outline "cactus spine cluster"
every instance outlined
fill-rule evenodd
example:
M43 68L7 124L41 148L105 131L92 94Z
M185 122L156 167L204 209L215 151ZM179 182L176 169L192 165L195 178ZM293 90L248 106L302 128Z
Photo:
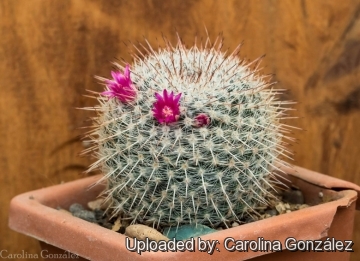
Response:
M238 58L239 47L232 54L228 55L221 51L222 41L210 45L209 38L204 47L194 46L187 49L180 40L174 47L166 41L166 47L155 51L149 44L135 55L134 63L129 67L115 63L119 71L125 71L117 81L120 87L127 84L126 96L109 95L112 84L116 84L116 76L113 71L113 81L98 77L106 85L107 91L98 96L99 106L95 108L98 114L95 120L95 129L88 135L96 145L88 151L94 151L98 160L88 170L101 169L107 182L107 198L110 202L110 214L126 216L134 222L149 224L155 227L162 226L177 226L181 224L198 223L214 226L223 223L227 225L232 221L239 221L255 212L258 207L265 205L273 190L280 181L275 178L274 170L285 164L279 156L289 157L285 145L284 139L289 126L279 122L287 112L286 103L278 100L277 95L282 91L269 88L273 84L264 76L257 75L258 62L248 63ZM170 106L165 106L167 97ZM160 114L165 117L160 120ZM174 112L178 107L178 114Z

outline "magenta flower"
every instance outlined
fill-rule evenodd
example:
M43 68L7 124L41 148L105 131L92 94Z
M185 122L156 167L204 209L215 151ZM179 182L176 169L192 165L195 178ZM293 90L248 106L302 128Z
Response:
M154 117L156 118L158 122L164 124L174 122L178 120L180 115L180 106L179 101L181 96L181 92L175 96L173 92L172 91L169 95L167 90L165 88L163 91L163 95L161 96L160 94L156 93L155 94L157 101L154 103L153 112Z
M108 89L108 90L101 93L102 95L107 96L112 98L117 97L120 101L125 103L134 100L136 95L136 91L134 86L130 78L130 74L129 65L126 65L126 67L123 74L120 72L116 72L112 71L111 74L113 78L113 80L106 80L106 85Z
M201 127L206 126L210 124L210 118L208 117L209 116L203 113L201 113L199 114L195 117L195 126L197 127Z

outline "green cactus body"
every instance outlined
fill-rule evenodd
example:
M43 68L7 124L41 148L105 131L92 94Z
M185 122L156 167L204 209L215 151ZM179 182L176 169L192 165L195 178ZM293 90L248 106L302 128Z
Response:
M110 209L113 215L120 214L131 218L133 222L139 222L156 226L170 226L192 223L200 223L211 226L240 220L261 206L267 204L266 198L271 195L274 186L281 181L276 180L274 174L275 165L284 164L279 158L280 154L287 156L282 139L287 126L279 123L286 110L276 97L277 91L267 88L271 85L234 54L227 56L218 49L193 47L188 50L179 42L176 48L169 47L155 52L151 48L149 54L140 59L136 59L131 68L131 78L137 94L131 102L122 102L118 99L99 96L97 127L91 136L96 144L98 161L93 164L90 169L101 168L108 185L107 194L111 202ZM177 121L167 124L159 123L153 113L156 92L160 94L164 89L182 94L180 100L180 114ZM197 125L195 118L199 114L206 115L210 120L207 125Z

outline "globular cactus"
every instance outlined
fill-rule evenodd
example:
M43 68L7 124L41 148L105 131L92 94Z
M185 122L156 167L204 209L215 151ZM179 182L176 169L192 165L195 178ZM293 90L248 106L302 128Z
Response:
M232 54L228 55L221 51L222 42L211 46L186 48L179 39L175 47L168 43L164 49L155 50L149 45L138 51L133 65L122 66L115 63L119 71L112 72L113 80L98 77L106 86L106 90L97 97L100 104L96 109L98 116L95 120L95 130L89 135L95 144L93 148L98 159L89 169L100 168L108 185L106 193L111 202L109 210L114 215L122 215L136 222L159 226L177 226L181 224L198 223L213 226L223 223L227 225L232 221L240 221L260 207L265 205L273 190L280 181L275 178L274 170L285 164L279 156L289 157L283 140L289 126L279 122L287 112L286 103L279 101L276 97L281 91L268 88L272 85L265 76L258 76L258 62L246 63L238 58L238 47Z

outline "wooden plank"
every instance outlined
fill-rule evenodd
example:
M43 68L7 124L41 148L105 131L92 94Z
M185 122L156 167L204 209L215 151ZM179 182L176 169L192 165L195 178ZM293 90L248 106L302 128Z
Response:
M56 0L50 1L2 0L0 4L0 87L0 138L1 157L0 166L4 174L0 176L0 181L4 189L0 191L1 204L7 206L10 198L22 192L81 177L91 159L76 156L84 148L79 138L81 131L76 128L84 125L89 113L74 108L94 105L95 101L82 96L86 89L99 91L103 88L92 78L94 74L108 77L111 69L110 61L122 58L130 61L129 42L143 41L143 36L155 45L163 33L174 43L177 30L188 46L193 43L195 34L205 36L204 24L213 40L221 31L225 39L224 49L233 49L244 40L241 56L250 60L267 53L263 64L265 73L275 73L274 80L279 82L276 87L290 89L282 98L299 101L296 114L303 117L293 123L307 130L294 133L299 140L294 146L295 164L360 184L359 144L360 112L360 0L329 1L321 0L263 0L243 1L229 0L225 2L200 0L170 1L142 0L124 1L68 1ZM24 249L29 253L38 253L35 241L9 230L6 224L7 210L0 212L0 230L2 235L1 248L15 254ZM359 214L356 215L355 248L359 252L360 239Z

